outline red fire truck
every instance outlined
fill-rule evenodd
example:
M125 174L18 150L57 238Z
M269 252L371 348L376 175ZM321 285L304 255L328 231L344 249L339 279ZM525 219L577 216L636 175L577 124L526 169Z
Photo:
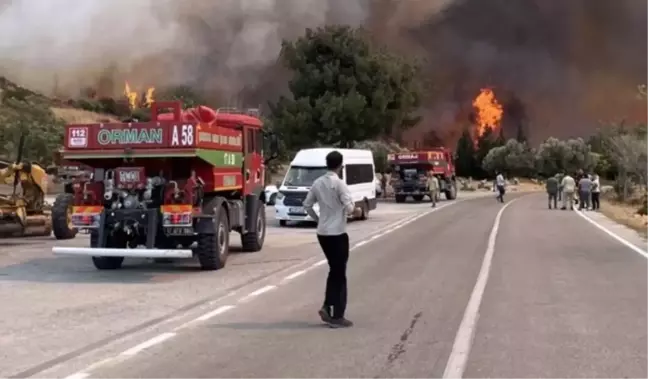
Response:
M426 196L431 197L430 193L428 189L428 174L432 173L439 179L440 187L440 192L444 193L447 200L452 200L456 198L457 193L457 189L455 168L452 151L444 147L440 147L424 151L389 154L387 160L392 172L391 181L397 203L402 203L410 196L416 201L422 201Z

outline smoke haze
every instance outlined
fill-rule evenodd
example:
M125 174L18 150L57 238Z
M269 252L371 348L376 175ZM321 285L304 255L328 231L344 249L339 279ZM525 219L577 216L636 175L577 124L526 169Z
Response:
M424 57L424 75L434 86L425 106L426 121L411 132L414 139L432 128L452 141L469 120L472 100L482 87L492 87L505 107L505 130L509 133L521 123L533 139L544 138L551 134L561 137L578 134L596 127L599 121L626 118L645 120L645 104L637 108L635 86L646 82L647 2L643 0L241 0L0 0L0 35L12 37L0 39L0 72L24 86L47 93L55 89L73 97L85 86L98 86L101 94L118 95L126 79L137 89L153 86L187 84L225 101L242 101L249 105L263 103L274 98L285 89L285 74L276 62L281 40L302 35L305 28L334 23L366 26L377 40L402 53ZM101 76L112 80L98 81Z

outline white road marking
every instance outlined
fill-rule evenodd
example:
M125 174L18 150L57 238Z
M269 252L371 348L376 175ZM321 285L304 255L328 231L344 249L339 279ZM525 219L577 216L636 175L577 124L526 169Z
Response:
M139 353L144 350L149 348L155 345L163 342L175 336L177 333L170 333L166 332L168 333L163 333L159 335L129 349L125 351L120 354L122 356L133 356Z
M368 243L370 241L368 240L363 240L365 241L361 241L354 245L351 249L355 249Z
M442 378L462 378L465 369L472 344L477 321L479 317L479 309L488 279L494 253L496 240L502 215L506 208L520 198L517 198L507 203L501 208L497 214L488 240L488 244L478 276L477 280L464 313L464 315L456 335L452 349Z
M597 228L616 240L627 247L648 259L648 252L641 249L635 245L621 237L587 216L580 211L574 207L574 211L582 218Z
M112 362L132 356L156 344L161 343L175 336L175 331L185 328L198 322L204 321L210 318L223 313L234 308L234 306L229 305L227 306L222 306L174 329L174 332L161 334L145 342L123 352L117 356L112 357L96 363L90 366L84 371L70 376L65 379L84 379L90 376L90 371ZM460 202L462 200L449 203L396 222L383 228L378 230L377 233L353 246L350 250L354 250L359 247L384 236L394 231L403 226L431 213ZM285 277L281 282L282 284L302 275L319 266L326 264L327 260L321 260L304 269L297 271ZM247 295L239 300L241 303L267 292L275 289L278 287L273 285L268 285Z
M210 319L211 318L224 313L234 308L234 306L230 305L224 305L199 317L194 320L197 321L205 321Z
M87 378L90 374L85 372L80 372L66 377L63 379L83 379Z
M267 285L245 296L238 301L240 302L244 302L249 300L264 293L268 292L277 288L277 286L273 285Z
M293 273L285 277L282 281L282 283L285 282L292 280L306 273L308 271L304 269L305 270L300 270Z

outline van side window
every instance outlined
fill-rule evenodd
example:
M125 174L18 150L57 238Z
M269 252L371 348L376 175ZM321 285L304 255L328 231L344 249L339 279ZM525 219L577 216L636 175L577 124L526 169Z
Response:
M345 165L346 169L347 177L346 181L347 185L351 185L363 183L373 183L375 174L374 173L373 166L370 164L348 164L350 165Z

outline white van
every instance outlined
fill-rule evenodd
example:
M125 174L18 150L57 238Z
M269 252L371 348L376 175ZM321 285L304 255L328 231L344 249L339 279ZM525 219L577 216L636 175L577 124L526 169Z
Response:
M321 148L300 150L293 159L276 196L275 205L276 219L280 220L280 225L285 226L288 221L307 222L313 221L311 217L307 215L302 204L311 186L316 179L327 172L325 156L335 150L341 153L343 157L343 168L341 177L346 183L349 188L356 206L363 210L363 214L360 219L366 219L370 211L377 208L376 190L374 181L375 173L373 155L370 150ZM314 208L315 212L320 212L317 203Z

